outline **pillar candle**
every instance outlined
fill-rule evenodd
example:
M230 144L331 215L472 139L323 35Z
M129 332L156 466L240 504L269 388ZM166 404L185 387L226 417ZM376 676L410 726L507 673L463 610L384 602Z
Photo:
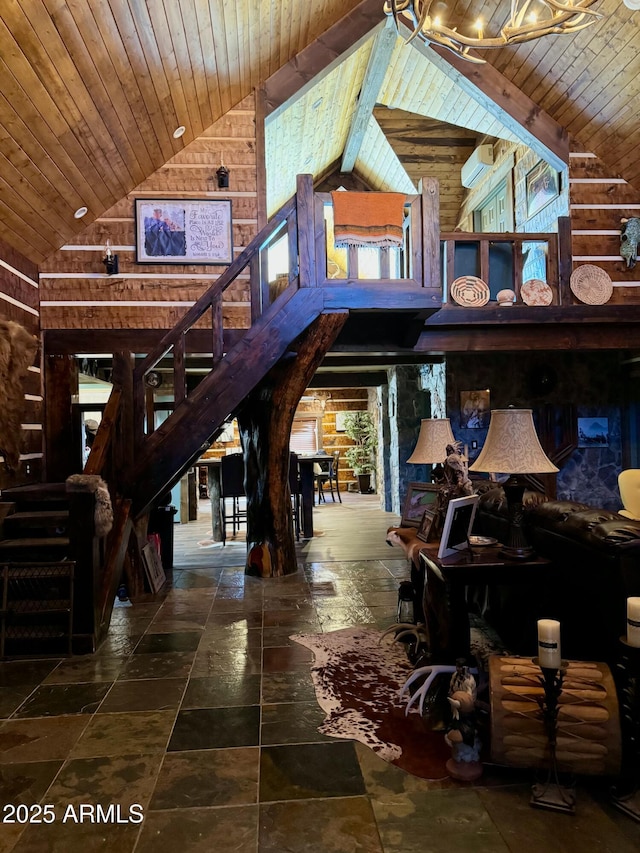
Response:
M636 647L640 647L640 597L631 597L627 599L627 643L632 646Z
M540 666L546 668L560 668L561 664L560 631L560 622L550 619L542 619L537 621L538 635L538 658Z

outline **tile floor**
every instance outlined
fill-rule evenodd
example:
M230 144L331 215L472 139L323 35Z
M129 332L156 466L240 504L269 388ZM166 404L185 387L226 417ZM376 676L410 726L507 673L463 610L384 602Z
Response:
M171 582L159 594L115 610L108 639L96 655L69 659L0 662L0 853L50 853L155 851L261 853L463 853L527 853L535 850L628 853L640 850L640 826L608 805L606 780L579 783L577 812L574 818L529 807L530 775L491 767L477 784L427 783L383 762L360 744L323 737L317 730L323 715L316 703L309 672L310 652L288 639L293 632L335 629L358 623L387 626L394 617L398 579L406 577L406 562L384 545L384 532L394 517L379 511L375 502L347 501L318 509L316 539L300 545L301 571L287 578L264 581L243 576L241 542L222 547L207 542L206 506L203 521L176 527L176 564Z

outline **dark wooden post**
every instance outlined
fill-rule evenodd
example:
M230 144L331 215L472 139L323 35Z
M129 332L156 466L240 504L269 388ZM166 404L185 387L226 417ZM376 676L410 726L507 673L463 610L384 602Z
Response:
M46 479L50 482L63 481L72 473L80 471L82 466L82 426L80 422L74 424L72 409L72 399L78 392L78 372L76 358L68 355L46 355L44 359L44 381L45 419L44 429L45 441L45 461Z
M247 553L246 574L271 577L295 573L297 569L288 476L289 462L289 437L296 407L316 370L346 321L347 313L320 314L292 346L293 351L284 357L248 396L238 416L238 424L244 452L247 501Z

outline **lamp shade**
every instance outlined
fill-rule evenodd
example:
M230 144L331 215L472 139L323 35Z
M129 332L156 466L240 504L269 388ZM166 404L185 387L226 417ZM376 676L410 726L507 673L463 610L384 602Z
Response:
M470 468L471 471L519 474L551 473L560 470L548 459L541 446L535 428L531 409L499 409L492 411L487 437L484 445L477 459Z
M446 447L450 444L455 444L455 439L452 432L449 418L442 418L438 419L422 419L418 439L411 456L407 459L407 463L420 464L433 464L442 462L446 457Z

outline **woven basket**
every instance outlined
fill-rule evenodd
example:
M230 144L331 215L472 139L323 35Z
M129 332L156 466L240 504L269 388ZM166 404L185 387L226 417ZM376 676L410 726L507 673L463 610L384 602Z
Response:
M610 276L602 269L592 264L584 264L574 270L570 279L570 288L574 295L583 303L593 305L601 305L607 303L613 292L613 287Z

